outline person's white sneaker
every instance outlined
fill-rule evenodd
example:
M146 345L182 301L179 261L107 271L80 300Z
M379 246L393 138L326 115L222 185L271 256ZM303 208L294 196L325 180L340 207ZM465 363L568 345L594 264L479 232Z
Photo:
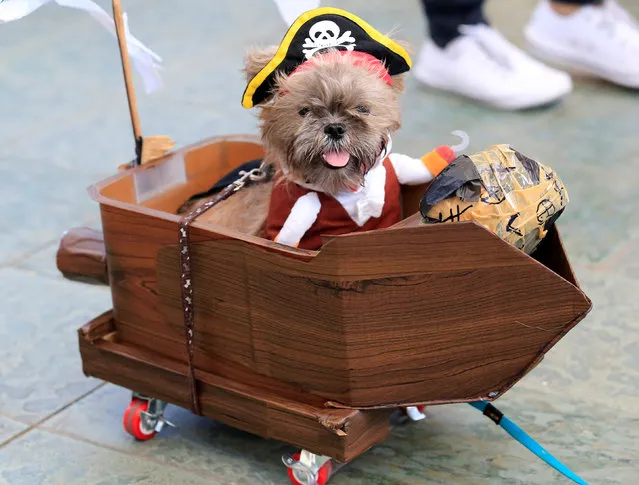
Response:
M604 3L604 8L607 8L608 13L618 20L627 24L635 29L639 29L639 22L626 10L619 4L617 0L606 0Z
M502 109L514 110L534 107L548 104L558 100L572 91L572 81L569 75L549 67L532 58L511 44L500 34L488 26L482 24L460 26L461 35L442 49L429 40L425 42L413 71L416 78L421 82L431 87L448 91Z
M524 32L531 51L540 58L575 71L596 76L629 88L639 88L639 28L637 22L615 1L608 0L603 6L583 6L572 15L560 15L553 10L547 0L541 0Z

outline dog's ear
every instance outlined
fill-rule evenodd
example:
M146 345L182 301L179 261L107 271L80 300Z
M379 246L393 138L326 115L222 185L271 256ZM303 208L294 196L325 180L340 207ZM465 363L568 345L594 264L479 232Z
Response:
M269 62L274 56L278 48L277 46L269 46L262 48L255 48L248 51L245 58L244 72L246 76L247 81L249 81L255 77Z
M404 90L407 73L403 73L397 75L391 76L393 89L398 93L402 93ZM402 40L394 38L394 31L389 32L385 35L390 38L397 44L404 49L410 55L412 50L412 46L409 42Z
M405 85L406 73L402 73L394 76L391 76L393 90L397 92L398 93L402 93L404 90Z

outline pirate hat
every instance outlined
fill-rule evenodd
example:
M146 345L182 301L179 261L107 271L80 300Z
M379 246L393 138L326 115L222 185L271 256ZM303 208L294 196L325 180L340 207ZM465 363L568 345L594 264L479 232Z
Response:
M411 60L406 50L389 38L385 36L358 17L346 11L331 7L322 7L303 13L290 27L284 37L275 55L264 68L250 80L243 95L242 104L245 108L250 108L266 100L271 94L276 75L279 72L289 75L297 68L314 56L323 53L330 48L340 51L352 51L365 54L384 64L389 75L395 75L408 71L411 67Z

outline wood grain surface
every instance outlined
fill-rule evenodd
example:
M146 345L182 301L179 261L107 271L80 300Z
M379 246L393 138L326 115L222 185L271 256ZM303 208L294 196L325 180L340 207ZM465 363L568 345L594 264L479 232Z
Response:
M556 230L552 229L534 259L474 223L421 225L414 215L394 228L329 238L320 252L298 250L221 227L195 222L191 229L193 280L195 291L195 365L201 371L219 373L222 365L292 386L338 407L371 408L490 399L503 394L541 359L546 352L589 311L591 303L578 287ZM212 184L232 168L257 156L261 148L256 142L239 137L211 139L143 167L133 168L95 186L91 193L100 204L118 341L184 363L185 355L177 241L178 216L170 213L192 194ZM175 162L175 156L183 157L188 180L139 203L135 175L154 166ZM415 198L405 200L410 210Z
M89 283L102 284L108 284L108 274L106 258L106 251L102 232L87 228L74 228L67 231L61 240L56 256L57 269L67 278Z
M335 238L311 261L305 262L268 252L259 247L230 239L196 243L192 254L196 308L196 346L199 354L215 355L249 367L262 374L299 385L309 391L346 406L361 407L418 403L437 403L473 400L503 393L562 335L584 316L591 304L579 289L543 265L473 223L390 230ZM178 337L182 324L175 248L163 247L158 254L158 287L166 322Z
M322 400L281 384L274 385L266 379L259 381L242 379L242 375L222 376L198 370L198 389L204 415L239 429L270 439L278 440L344 462L350 461L387 437L390 427L390 410L364 411L326 408ZM157 354L118 341L117 337L109 338L110 333L103 332L114 324L112 312L107 312L81 328L78 334L84 374L108 381L148 396L187 408L190 402L185 365ZM124 412L127 403L122 403ZM105 336L97 337L102 331Z

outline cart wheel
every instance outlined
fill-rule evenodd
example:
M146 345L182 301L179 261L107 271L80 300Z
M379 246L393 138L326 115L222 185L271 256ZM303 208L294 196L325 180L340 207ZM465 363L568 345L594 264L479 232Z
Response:
M149 405L149 401L134 398L129 405L126 410L123 417L123 424L125 431L138 440L145 441L154 437L156 433L155 424L143 414L148 410Z
M427 407L424 405L418 405L420 406L405 407L401 408L402 414L408 417L412 421L419 421L425 419L424 411Z
M333 469L333 465L331 459L322 465L319 469L317 473L317 478L316 485L326 485L332 473ZM288 467L288 475L290 480L293 485L307 485L307 477L302 473L296 471ZM300 458L302 453L298 452L293 455L293 457L297 462ZM302 476L298 476L299 473Z

